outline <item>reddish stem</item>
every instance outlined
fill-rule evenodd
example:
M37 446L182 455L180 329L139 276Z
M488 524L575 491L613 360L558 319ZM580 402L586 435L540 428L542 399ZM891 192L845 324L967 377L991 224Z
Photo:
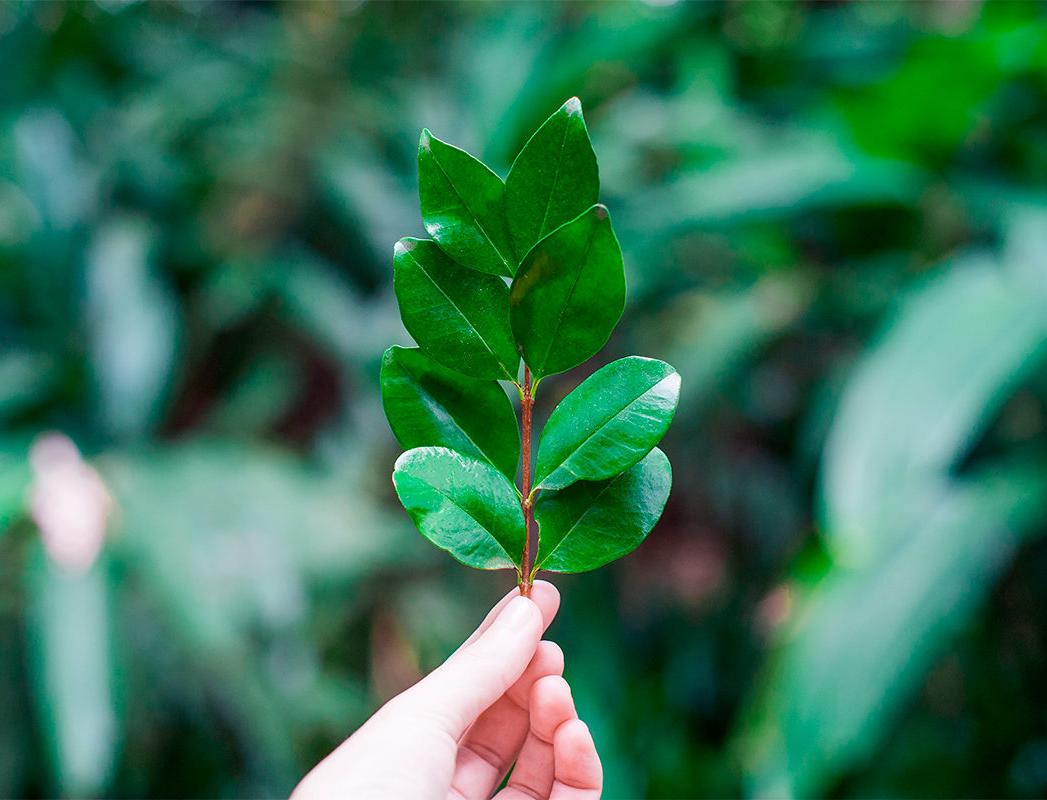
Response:
M523 391L521 397L522 425L522 497L521 504L525 522L525 539L521 561L521 595L530 596L531 586L531 548L533 511L531 503L531 452L533 395L530 369L525 365Z

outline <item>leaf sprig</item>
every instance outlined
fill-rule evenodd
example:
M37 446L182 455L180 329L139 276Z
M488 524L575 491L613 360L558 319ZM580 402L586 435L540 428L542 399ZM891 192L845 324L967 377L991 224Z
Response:
M532 423L533 400L543 378L579 366L604 347L624 310L626 289L622 256L606 206L600 205L598 167L578 98L570 99L541 125L517 156L505 181L476 158L423 130L418 153L420 207L429 240L402 238L394 248L394 287L403 322L419 348L389 347L380 371L383 403L391 428L406 451L397 459L392 478L399 498L422 535L464 564L481 569L513 568L526 594L538 570L578 572L597 568L637 548L659 519L671 488L671 467L656 445L670 425L678 401L680 377L671 365L635 355L615 361L590 375L554 409L538 442ZM520 425L502 381L516 386L520 400Z

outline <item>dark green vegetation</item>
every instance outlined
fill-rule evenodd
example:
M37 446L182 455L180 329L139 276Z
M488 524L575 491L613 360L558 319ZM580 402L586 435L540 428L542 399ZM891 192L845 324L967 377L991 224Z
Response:
M571 98L539 127L517 156L505 183L480 161L422 131L418 157L422 221L434 240L403 239L394 246L394 285L402 319L421 349L390 348L384 357L381 381L386 417L406 451L396 462L393 479L397 494L422 534L463 563L485 569L515 567L521 591L528 593L539 566L558 572L581 572L599 567L637 548L661 516L671 488L671 468L664 454L638 465L667 431L679 399L680 376L665 362L635 357L621 359L598 371L556 406L538 452L537 470L532 483L534 445L540 438L531 416L540 379L586 362L606 344L625 307L625 278L622 257L606 208L598 203L598 168L578 98ZM519 393L522 426L508 413L498 378L510 383ZM563 511L531 531L538 498ZM558 500L555 493L580 480L591 483ZM512 484L522 454L520 489ZM512 230L516 254L503 235Z
M550 635L562 644L574 695L604 757L608 798L717 796L1016 797L1047 796L1047 350L1047 30L1035 3L717 4L205 5L0 3L0 796L276 796L387 696L445 657L505 587L506 576L463 569L414 533L387 479L398 449L378 399L382 354L392 341L411 346L397 314L389 249L418 220L418 132L425 126L482 158L513 186L512 157L565 97L580 95L600 165L599 198L574 190L581 207L551 209L563 224L602 201L613 218L630 290L621 323L591 365L542 379L535 424L601 365L638 352L673 364L686 379L677 415L661 446L674 465L674 490L655 534L629 557L595 573L555 578L565 602ZM115 503L101 559L79 578L47 559L26 508L27 448L41 431L67 433L100 474ZM385 403L461 403L453 375L398 351L389 357L412 376ZM510 488L518 438L496 424L469 430L485 480ZM544 230L536 215L474 246L496 281ZM459 336L449 368L515 372L512 317L488 355ZM537 502L535 514L548 530L566 531L592 498L583 479ZM395 432L407 443L447 424L436 414ZM467 395L507 421L512 407L491 392ZM481 206L437 210L444 221L491 213ZM656 449L619 480L640 480ZM618 508L599 512L641 527Z

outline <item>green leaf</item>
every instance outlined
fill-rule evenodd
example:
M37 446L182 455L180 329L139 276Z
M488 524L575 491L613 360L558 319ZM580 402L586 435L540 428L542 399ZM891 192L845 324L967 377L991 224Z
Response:
M656 447L644 458L625 472L609 480L597 482L579 482L564 490L540 495L535 509L540 541L536 564L538 569L559 572L582 572L600 567L632 551L641 544L660 517L668 497L672 481L671 467L664 453Z
M680 376L670 364L654 359L632 356L612 362L594 373L557 405L542 432L535 474L535 485L544 489L563 489L578 480L602 480L613 476L635 464L649 452L665 433L673 417L679 397Z
M621 251L612 229L607 209L601 205L594 205L575 219L555 230L533 248L524 260L513 282L510 293L510 317L513 333L526 362L537 377L561 372L576 366L592 356L605 344L625 307L625 279Z
M741 719L740 747L753 797L818 797L854 764L867 763L907 701L919 688L944 647L967 624L1023 539L1038 531L1047 505L1044 464L997 461L943 493L928 516L910 518L898 547L878 561L857 569L836 569L806 594L775 650L775 657L764 671L756 702Z
M39 545L34 545L27 564L26 599L37 715L53 762L54 794L65 796L104 796L113 777L123 722L115 701L114 682L120 673L112 659L111 626L112 600L110 582L105 557L84 573L67 571L56 565Z
M404 238L394 248L394 286L404 324L412 336L427 353L446 366L474 378L512 380L517 378L519 360L509 323L508 308L508 288L502 278L462 268L444 254L433 241Z
M526 144L515 160L506 180L505 193L508 224L517 254L526 255L535 244L556 228L573 219L598 201L599 179L597 162L584 120L580 101L574 96L543 123Z
M938 489L1018 385L1042 361L1047 345L1042 299L985 256L967 256L932 277L903 300L891 326L858 365L840 402L826 446L822 473L823 525L829 546L839 560L853 565L872 559L908 536L912 507L934 508Z
M442 447L422 447L405 452L396 461L393 480L398 496L420 532L436 546L447 551L463 564L480 569L512 568L517 566L525 539L525 525L519 498L514 486L505 476L488 464Z
M392 346L386 352L382 360L381 381L383 405L391 427L401 445L406 449L429 446L440 446L487 461L512 480L515 476L519 459L520 441L516 416L508 396L499 384L469 379L439 365L419 350Z
M496 275L512 276L516 270L516 262L504 214L504 185L501 179L484 164L469 154L438 139L425 128L420 139L418 156L420 205L424 225L428 233L451 258L468 268Z
M161 275L151 254L157 233L148 224L133 218L117 218L100 227L89 247L85 267L87 345L94 381L96 400L101 421L108 431L122 437L141 437L157 420L162 410L177 353L179 325L175 295Z

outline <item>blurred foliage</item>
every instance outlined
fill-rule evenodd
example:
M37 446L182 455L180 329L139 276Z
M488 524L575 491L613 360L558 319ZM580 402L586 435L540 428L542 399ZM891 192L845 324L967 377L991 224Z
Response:
M512 582L510 574L474 574L432 554L396 506L388 479L396 447L381 415L376 374L387 343L406 342L391 293L391 247L401 234L422 232L415 197L417 135L421 127L481 154L504 174L521 138L572 93L583 99L629 271L629 309L603 361L637 350L679 366L685 395L665 445L677 477L665 518L641 550L604 572L558 579L565 605L551 633L563 646L576 699L605 759L608 798L731 796L1044 796L1047 792L1047 404L1047 19L1035 2L797 3L734 1L720 4L550 3L8 3L0 5L0 700L0 796L266 796L284 794L307 768L384 700L441 660ZM65 569L29 511L30 443L52 429L71 437L115 499L102 554L87 571ZM540 417L590 370L550 379Z

